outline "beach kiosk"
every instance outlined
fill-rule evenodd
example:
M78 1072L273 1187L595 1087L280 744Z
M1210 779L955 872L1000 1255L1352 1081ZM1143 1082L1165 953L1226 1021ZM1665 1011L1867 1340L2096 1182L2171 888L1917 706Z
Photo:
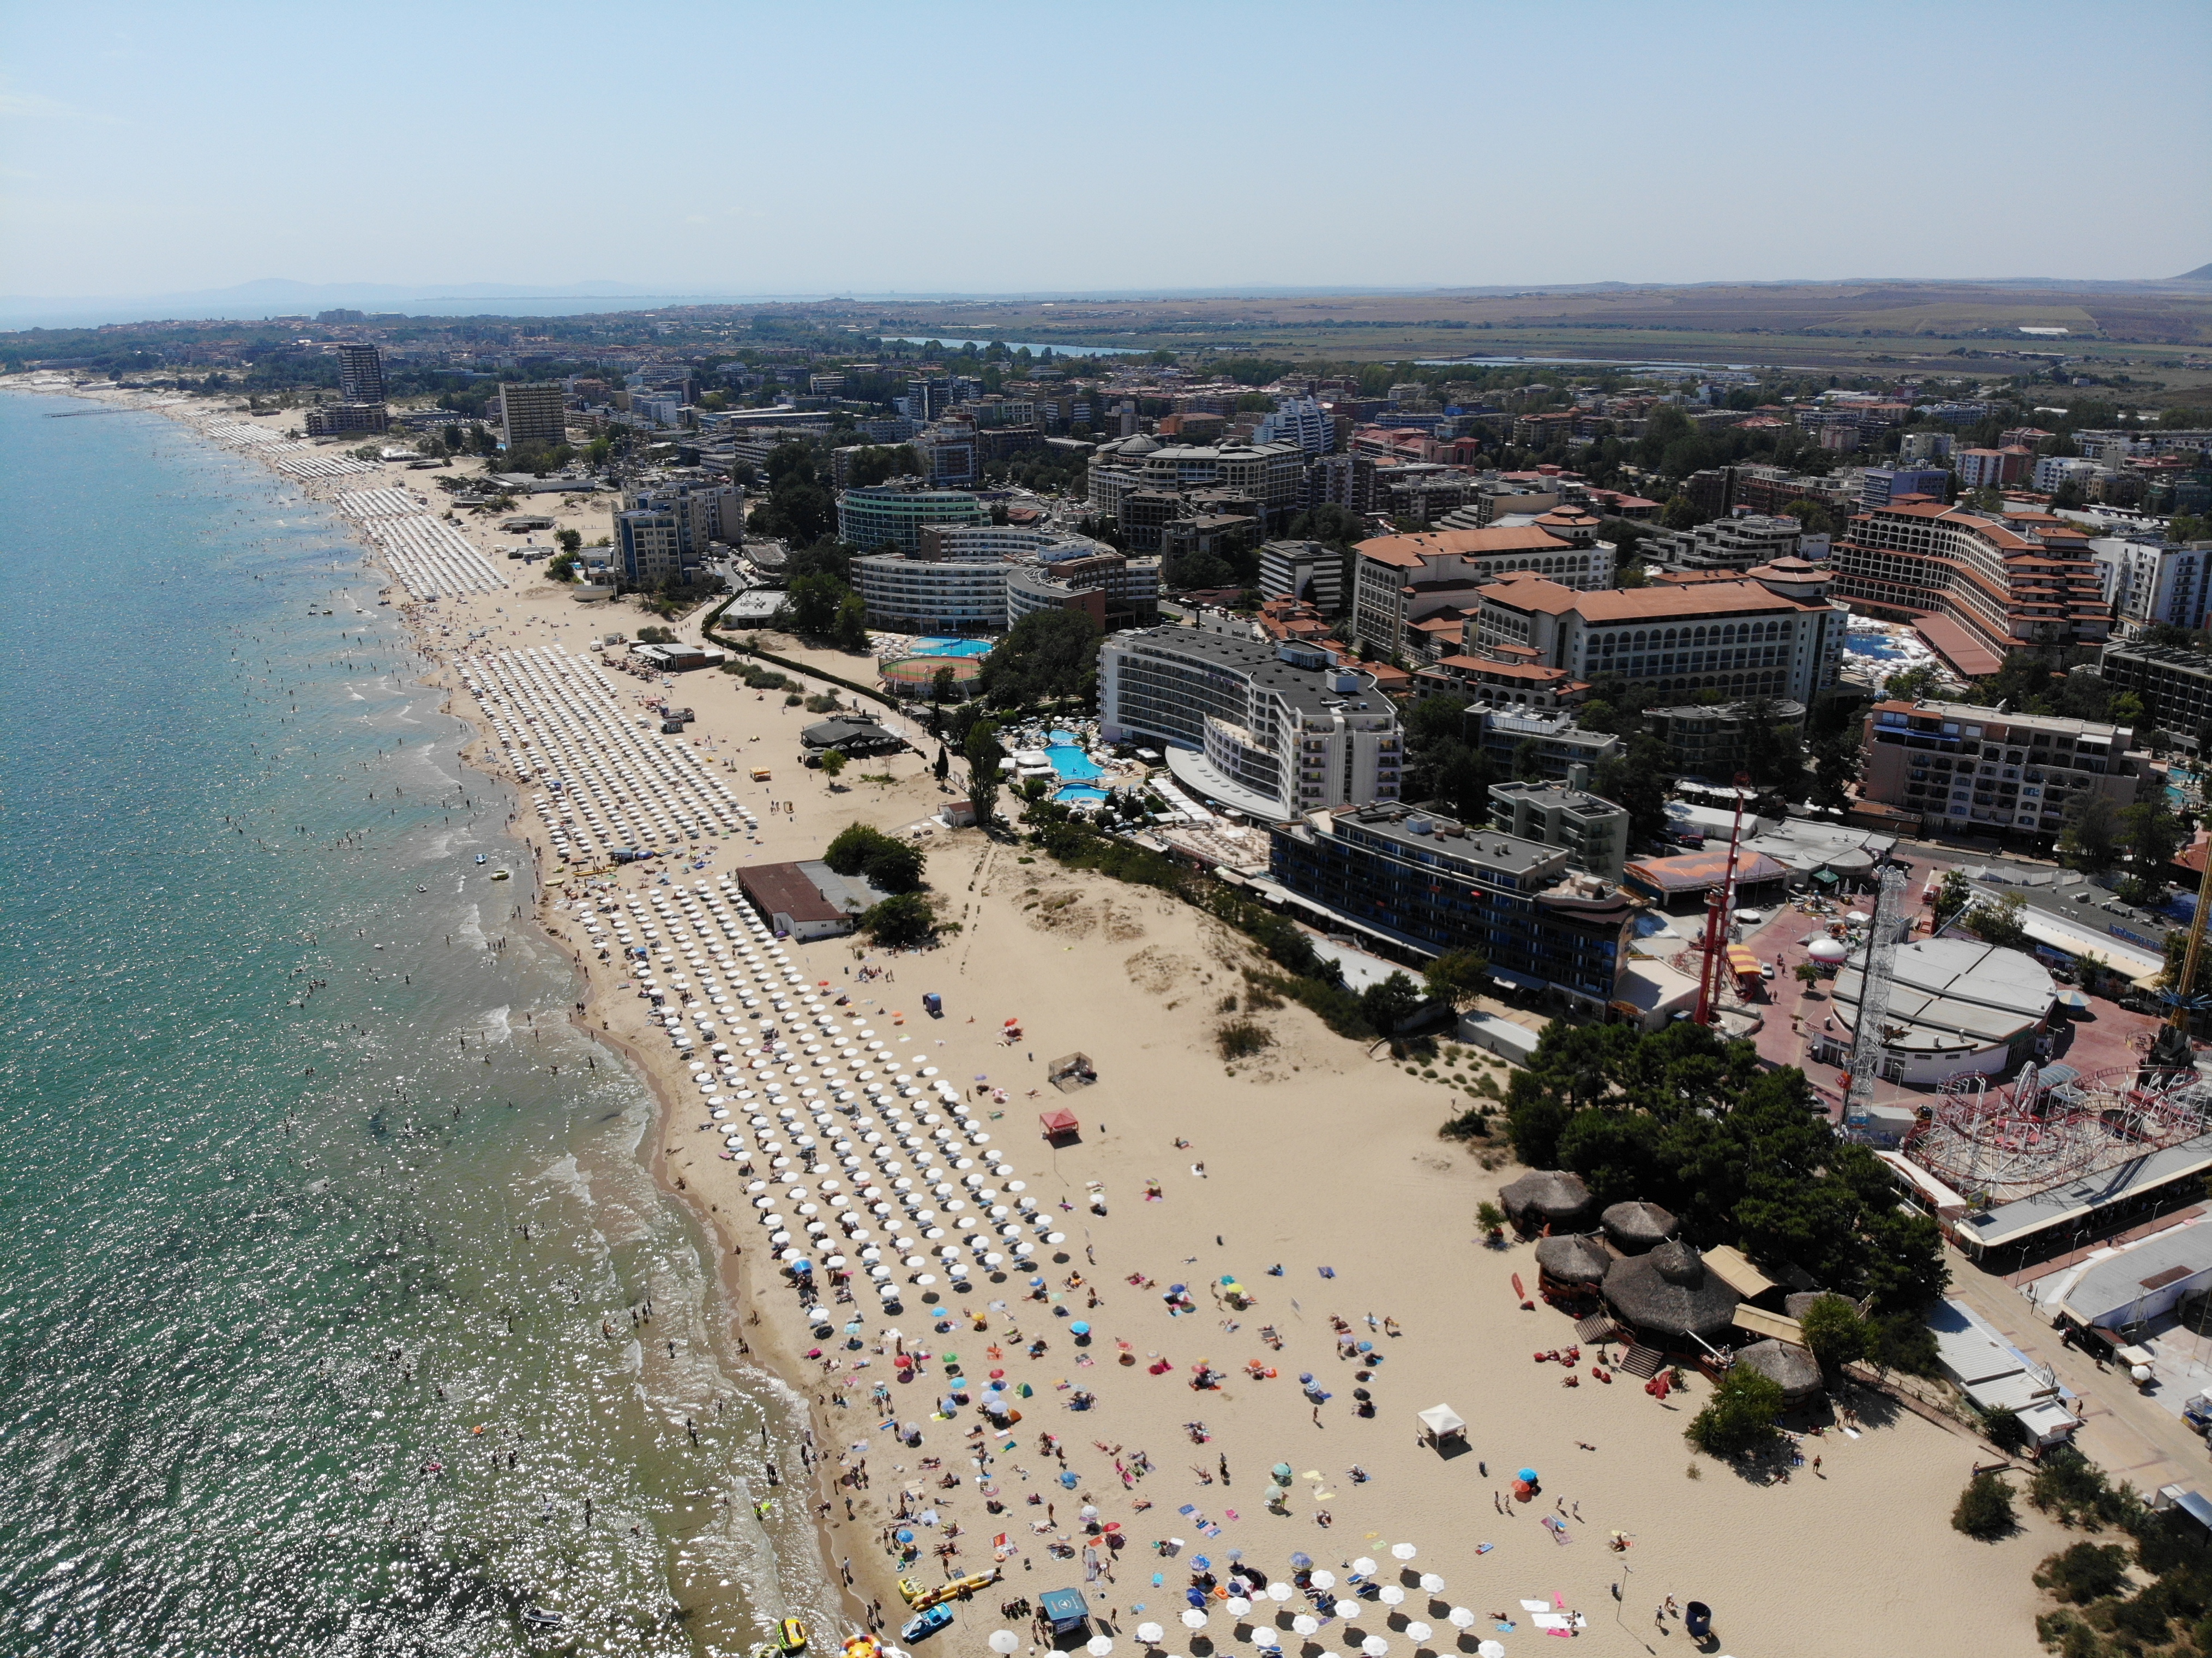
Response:
M1079 1131L1079 1123L1074 1113L1061 1107L1040 1113L1039 1119L1043 1139L1056 1143L1065 1139L1073 1139Z
M1429 1445L1441 1453L1455 1444L1461 1448L1465 1448L1465 1423L1448 1405L1440 1404L1416 1413L1425 1438Z
M1039 1597L1038 1604L1055 1637L1079 1632L1087 1626L1089 1619L1087 1602L1079 1589L1069 1588L1047 1591Z

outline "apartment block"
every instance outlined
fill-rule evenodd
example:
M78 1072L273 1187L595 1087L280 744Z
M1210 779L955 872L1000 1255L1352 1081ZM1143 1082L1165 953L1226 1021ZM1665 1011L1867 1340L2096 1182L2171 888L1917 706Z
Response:
M556 446L566 437L565 392L558 382L514 383L501 387L503 446L509 451Z
M354 404L383 404L388 399L380 349L374 343L345 343L337 347L340 401Z
M1863 799L1916 811L1958 829L1980 828L2045 838L2062 829L2069 804L2084 796L2101 794L2117 808L2132 805L2148 779L2130 751L2133 733L2126 727L2052 717L2026 715L1972 704L1885 701L1869 710L1863 737L1864 762L1859 792Z
M2108 635L2111 614L2085 535L2077 525L2046 515L1990 514L1923 501L1897 505L1853 517L1831 559L1838 596L1864 608L1954 623L1969 643L1997 659L2014 648L2101 644ZM1995 671L1978 661L1955 666Z
M1629 813L1620 805L1588 793L1579 776L1564 785L1520 780L1493 785L1489 794L1491 827L1503 834L1569 851L1573 867L1618 881L1629 845Z
M1566 670L1578 682L1614 679L1670 695L1715 691L1725 698L1773 697L1806 702L1836 681L1849 614L1830 598L1826 567L1788 558L1747 573L1744 579L1582 593L1540 577L1522 576L1481 589L1469 646L1496 655L1498 646L1522 646L1533 664Z
M1431 956L1468 948L1482 951L1494 976L1524 989L1557 993L1599 1011L1611 1001L1620 972L1627 963L1634 922L1645 903L1599 876L1572 873L1573 853L1423 810L1394 804L1307 813L1272 829L1270 875L1276 884L1373 933Z
M1401 742L1395 706L1376 689L1374 677L1318 647L1175 627L1160 627L1110 635L1100 654L1101 732L1105 741L1159 744L1176 779L1209 798L1265 821L1283 821L1301 813L1341 805L1396 799L1401 766Z
M841 491L838 496L838 535L841 541L872 550L889 544L902 553L917 550L922 531L929 526L984 524L988 515L974 493L932 488L917 479L909 478Z
M1565 589L1577 591L1608 588L1613 580L1615 547L1596 538L1599 519L1577 509L1564 507L1516 527L1438 531L1376 537L1354 547L1352 638L1384 656L1412 653L1411 628L1446 610L1466 610L1486 586L1516 574L1540 575Z
M1309 603L1324 615L1335 615L1342 604L1344 554L1312 540L1278 540L1264 543L1260 549L1258 586L1263 600L1290 598Z
M2195 740L2200 758L2210 752L2204 739L2212 731L2212 655L2177 647L2132 642L2109 646L2103 653L2100 671L2106 683L2118 690L2134 692L2143 702L2148 724L2179 738Z
M2112 606L2116 631L2130 637L2159 623L2194 629L2203 626L2208 607L2212 605L2212 541L2172 545L2154 531L2132 536L2096 537L2087 544L2100 577L2103 595Z

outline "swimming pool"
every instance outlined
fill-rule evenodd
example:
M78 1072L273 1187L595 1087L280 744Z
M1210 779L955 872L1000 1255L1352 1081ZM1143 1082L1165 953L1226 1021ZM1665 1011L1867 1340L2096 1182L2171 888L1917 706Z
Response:
M989 655L994 642L988 640L957 638L925 638L915 641L915 654L962 657L981 657Z
M1091 760L1069 733L1053 732L1053 742L1044 750L1055 771L1062 780L1072 782L1089 781L1103 776L1103 770Z
M1058 789L1052 797L1054 801L1065 803L1079 801L1103 802L1110 798L1109 792L1103 788L1085 785L1067 785Z

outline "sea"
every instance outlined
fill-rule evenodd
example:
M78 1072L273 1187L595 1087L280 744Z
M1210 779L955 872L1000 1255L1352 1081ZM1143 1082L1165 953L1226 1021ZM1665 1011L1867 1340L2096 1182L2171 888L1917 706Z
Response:
M799 1481L800 1400L732 1348L706 1234L651 1180L641 1155L654 1111L643 1082L569 1023L580 989L572 965L525 924L532 863L505 835L512 794L458 763L466 727L441 708L342 520L282 479L158 415L51 397L0 395L0 513L12 558L0 630L0 1655L746 1654L787 1613L828 1631L836 1607Z

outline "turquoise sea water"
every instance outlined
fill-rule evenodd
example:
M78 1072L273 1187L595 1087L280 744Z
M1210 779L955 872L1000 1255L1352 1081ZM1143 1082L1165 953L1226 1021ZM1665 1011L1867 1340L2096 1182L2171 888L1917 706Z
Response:
M823 1622L831 1608L796 1507L752 1515L764 1456L799 1475L787 1394L729 1358L696 1230L653 1186L637 1156L651 1112L644 1088L565 1022L576 993L565 960L520 929L518 883L489 884L511 799L456 763L463 728L410 673L405 643L337 521L264 471L144 412L49 419L87 404L0 396L0 520L10 526L11 602L0 609L0 1652L199 1655L740 1652L787 1610Z

